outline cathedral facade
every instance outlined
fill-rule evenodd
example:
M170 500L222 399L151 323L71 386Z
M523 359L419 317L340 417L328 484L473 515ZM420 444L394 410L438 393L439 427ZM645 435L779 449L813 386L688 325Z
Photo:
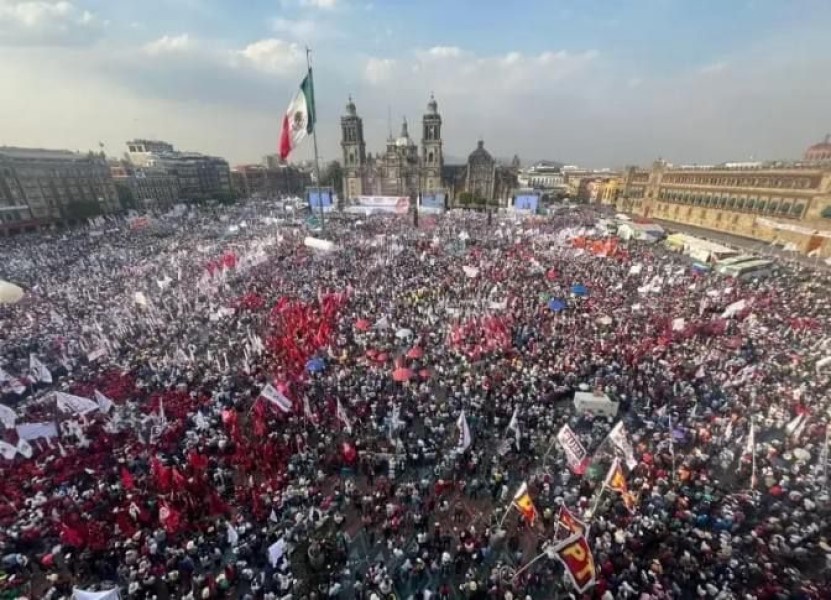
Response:
M413 198L420 192L431 192L442 190L442 170L444 163L442 149L441 127L442 123L435 99L431 96L426 113L423 117L420 149L409 135L407 120L403 121L399 138L388 137L385 151L374 156L366 151L362 119L358 116L355 105L350 98L345 115L341 118L344 183L344 195L349 199L364 195L369 196L407 196Z

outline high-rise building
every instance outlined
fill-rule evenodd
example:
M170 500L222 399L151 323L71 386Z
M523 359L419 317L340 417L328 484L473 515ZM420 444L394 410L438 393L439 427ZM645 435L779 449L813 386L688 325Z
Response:
M283 163L273 167L267 165L243 165L235 166L231 171L231 175L234 192L243 197L276 198L291 195L302 195L307 187L312 183L310 173L295 166Z
M0 147L0 230L14 232L57 223L70 224L82 221L90 217L116 212L120 209L115 188L108 164L102 155L91 153L85 154L61 150L51 150L8 147Z
M347 198L365 195L406 196L414 197L420 191L439 191L442 186L442 169L444 164L442 147L441 128L442 122L435 99L431 96L422 123L421 156L415 141L409 136L407 120L403 120L399 136L395 139L391 134L387 140L385 151L374 156L366 151L362 120L358 115L354 102L350 98L346 108L346 114L341 119L344 180L344 193Z
M163 141L153 140L136 139L127 142L129 162L136 166L141 167L153 166L155 159L158 154L175 152L173 145Z

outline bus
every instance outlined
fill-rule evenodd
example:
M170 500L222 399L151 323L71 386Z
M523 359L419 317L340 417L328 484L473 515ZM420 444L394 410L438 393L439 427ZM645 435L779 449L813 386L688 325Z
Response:
M721 273L729 277L735 278L744 281L765 277L773 273L775 265L771 260L754 260L724 267Z
M760 258L752 255L740 255L737 256L726 258L717 262L716 267L716 272L722 273L725 268L744 263L761 260Z

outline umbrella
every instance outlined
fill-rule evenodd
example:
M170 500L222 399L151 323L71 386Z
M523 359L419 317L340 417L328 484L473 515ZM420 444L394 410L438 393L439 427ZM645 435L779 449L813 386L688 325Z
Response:
M20 301L24 295L23 289L16 285L6 281L0 280L0 304L14 304Z
M388 358L388 354L386 353L379 353L375 356L375 360L378 362L385 362Z
M406 368L398 368L393 371L392 376L394 381L398 382L402 382L409 381L413 377L413 373L410 369Z
M563 311L566 307L566 302L560 299L554 298L548 302L548 308L553 312L559 312Z
M325 368L325 361L320 358L313 358L306 363L306 369L311 373L317 373L323 371Z
M414 359L419 359L423 357L424 353L423 349L419 346L415 346L409 350L406 354L407 358Z
M367 358L374 359L377 357L378 351L374 349L371 348L367 350L365 354Z
M419 371L419 376L424 380L426 380L430 378L431 374L429 370L425 368Z
M793 451L794 457L798 460L806 461L809 460L811 456L809 451L808 451L803 448L798 448Z
M584 297L588 295L588 290L586 286L582 284L575 284L571 286L571 293L577 296Z
M398 330L395 334L397 338L402 339L410 337L412 337L413 333L411 329L403 328Z
M368 320L361 318L356 321L355 326L356 329L363 332L367 331L371 328L371 324Z

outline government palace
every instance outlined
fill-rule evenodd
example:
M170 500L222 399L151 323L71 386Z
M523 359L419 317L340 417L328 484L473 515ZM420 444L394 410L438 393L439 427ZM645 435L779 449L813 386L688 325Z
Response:
M801 161L728 163L715 166L673 166L664 161L656 161L650 169L628 167L617 182L609 183L617 189L605 191L602 201L615 204L618 210L646 218L680 223L776 244L816 257L831 257L831 138L827 135L825 140L808 148Z

